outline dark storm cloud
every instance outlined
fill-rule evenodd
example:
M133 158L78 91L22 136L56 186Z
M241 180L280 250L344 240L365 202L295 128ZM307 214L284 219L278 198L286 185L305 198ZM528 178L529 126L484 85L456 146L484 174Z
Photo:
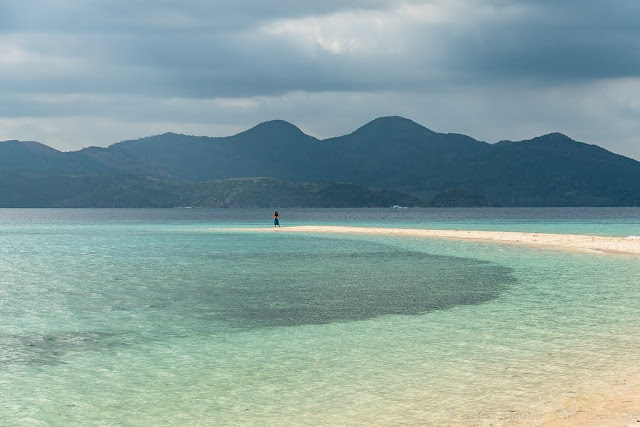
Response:
M629 77L640 76L640 2L634 0L610 1L569 1L558 1L518 2L529 8L529 12L513 20L481 27L462 38L452 42L451 49L459 54L453 56L452 63L480 77L497 78L536 79L549 82L560 82L569 80Z
M148 2L113 1L105 2L68 1L64 2L32 1L29 6L13 1L3 3L3 19L0 31L18 54L27 57L22 67L11 67L0 72L3 82L0 86L4 91L47 92L112 92L204 97L276 94L294 90L358 89L365 87L354 78L345 78L324 64L325 57L308 58L300 56L287 41L264 37L257 28L268 20L315 15L346 10L381 7L388 3L383 1L324 1L310 2L288 1L236 1L219 2L203 1L170 2L166 1L154 2L151 9Z
M223 1L161 1L152 3L124 1L90 2L79 1L61 2L32 2L28 9L23 3L9 2L4 32L16 32L15 40L27 51L49 59L69 62L66 67L54 64L45 78L37 79L39 70L20 70L15 74L3 73L3 90L142 93L163 96L211 97L280 94L290 91L427 90L433 85L443 83L434 77L447 72L450 79L482 82L503 79L524 79L556 81L637 76L640 69L640 21L631 17L640 16L640 2L623 1L611 2L596 1L476 2L496 10L497 18L475 20L472 9L447 24L408 22L413 28L390 28L388 32L405 32L397 37L404 48L402 54L389 55L383 52L369 52L363 55L336 55L316 47L314 53L297 48L296 32L280 37L263 33L263 24L278 20L310 17L355 10L383 10L395 3L382 1ZM510 19L500 18L500 11L519 4L528 10ZM436 55L425 55L424 46L435 42L441 52ZM360 38L374 37L353 21L355 35Z

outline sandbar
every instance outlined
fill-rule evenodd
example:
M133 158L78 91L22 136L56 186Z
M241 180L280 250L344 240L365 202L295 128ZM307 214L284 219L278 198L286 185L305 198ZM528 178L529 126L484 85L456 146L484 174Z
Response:
M231 229L235 231L271 231L293 233L315 233L377 235L428 238L450 239L505 244L512 244L531 247L598 254L616 254L640 257L640 239L636 236L623 237L569 234L559 234L524 232L490 231L458 230L445 230L425 229L345 226L324 226L311 225L307 226L294 226L278 228L253 228Z

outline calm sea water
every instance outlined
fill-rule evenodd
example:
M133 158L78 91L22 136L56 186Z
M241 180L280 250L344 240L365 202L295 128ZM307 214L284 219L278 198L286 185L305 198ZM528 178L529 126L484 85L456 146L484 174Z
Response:
M572 408L597 394L615 394L640 380L640 262L632 258L540 250L479 243L377 236L343 236L232 232L226 228L270 226L271 210L0 210L0 425L272 425L399 424L446 425L533 424L563 408ZM301 209L280 211L282 225L325 224L554 232L640 237L640 209Z

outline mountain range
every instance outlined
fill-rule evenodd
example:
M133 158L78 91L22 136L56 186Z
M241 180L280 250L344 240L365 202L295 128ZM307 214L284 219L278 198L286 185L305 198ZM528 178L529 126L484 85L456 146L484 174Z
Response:
M523 141L503 141L492 144L454 133L438 133L403 117L381 117L347 135L321 140L306 134L292 124L279 120L262 123L244 132L228 137L198 137L170 133L116 143L106 148L92 147L72 152L61 152L37 142L6 141L0 143L0 174L4 183L0 191L0 206L315 206L384 206L390 204L436 206L481 205L516 206L634 206L640 204L640 162L610 152L600 147L575 141L565 135L554 133ZM257 192L256 185L260 182L264 188Z

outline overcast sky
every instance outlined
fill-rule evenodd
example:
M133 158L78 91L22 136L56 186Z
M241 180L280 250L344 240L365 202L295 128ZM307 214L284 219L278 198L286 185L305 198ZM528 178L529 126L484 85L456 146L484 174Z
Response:
M580 141L600 145L612 151L640 159L640 1L636 0L269 0L0 0L0 139L36 140L65 151L170 131L195 135L224 136L242 131L262 121L281 118L320 138L346 134L378 116L402 115L438 132L462 132L482 141L520 140L558 131Z

